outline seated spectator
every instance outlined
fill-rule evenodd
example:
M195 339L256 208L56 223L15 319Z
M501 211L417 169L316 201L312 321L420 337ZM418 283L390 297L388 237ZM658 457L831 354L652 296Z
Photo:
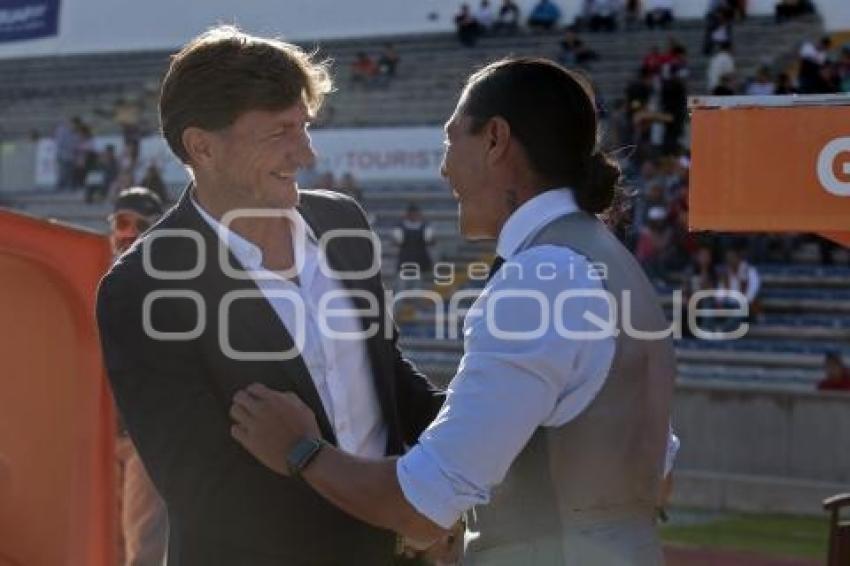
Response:
M774 88L773 95L785 95L796 94L797 90L791 80L791 77L786 73L780 73L777 77Z
M103 152L99 155L95 166L89 173L86 180L86 185L85 202L89 203L93 203L96 195L100 201L105 199L109 189L115 181L119 172L119 164L115 150L115 146L110 144L106 146Z
M695 294L715 290L719 283L719 278L717 266L715 262L713 248L709 242L700 242L692 255L690 265L684 270L683 285L683 322L683 332L686 337L692 337L691 325L687 323L687 310L691 299ZM696 306L703 311L709 309L716 308L715 298L711 294L697 300ZM714 330L716 325L711 317L697 317L697 326L703 330Z
M762 66L758 70L756 75L747 86L745 90L745 94L754 96L761 95L770 95L774 94L775 87L775 83L770 74L770 70L766 67Z
M790 19L806 14L814 13L814 7L809 0L780 0L776 3L775 10L775 20L778 25Z
M378 59L377 65L379 74L389 78L395 77L397 68L400 58L392 43L386 43Z
M845 366L839 353L835 352L826 353L825 360L825 376L817 385L817 389L823 391L846 391L850 392L850 370Z
M501 33L509 34L514 33L518 30L520 18L520 10L517 4L512 0L504 0L499 12L498 17L494 25L494 32Z
M710 92L714 96L732 96L737 93L736 84L736 79L734 73L727 73L721 76L719 84Z
M653 206L648 210L646 223L639 235L635 255L651 279L656 283L664 282L667 269L667 260L669 253L672 235L667 219L667 210L662 206Z
M367 54L361 51L356 54L356 58L351 65L351 78L352 82L366 86L372 86L379 72L378 66L374 60Z
M556 26L561 17L561 11L559 7L550 0L539 0L532 10L527 23L529 28L535 31L550 31Z
M760 312L759 296L761 281L757 269L746 261L742 245L729 247L725 253L725 259L718 286L721 297L725 296L735 302L727 293L732 292L740 292L746 299L749 310L749 319L753 320Z
M616 31L623 7L620 0L593 0L592 9L589 25L591 31L606 31L611 32Z
M708 91L713 92L720 84L722 78L735 72L735 62L730 50L728 42L717 46L715 54L710 59L707 69L706 82Z
M490 4L489 0L481 0L480 6L476 12L474 17L481 29L482 33L490 31L494 24L496 19L496 16L494 11Z
M644 58L641 67L642 70L653 75L659 74L664 63L665 59L657 45L654 45L650 50L650 51Z
M649 29L654 29L658 27L663 29L667 29L674 19L673 12L673 0L647 0L645 11L645 20L646 24Z
M563 38L559 43L560 50L557 59L562 65L567 66L579 65L583 66L590 62L598 59L598 54L594 51L585 47L583 42L573 30L567 30Z
M476 19L471 12L468 4L462 4L458 13L454 19L458 38L461 44L467 47L473 47L476 43L481 33L481 28Z
M842 45L840 57L836 65L839 79L839 85L842 92L850 92L850 43Z

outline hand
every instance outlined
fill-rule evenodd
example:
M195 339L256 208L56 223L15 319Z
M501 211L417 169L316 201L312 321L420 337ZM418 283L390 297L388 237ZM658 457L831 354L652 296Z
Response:
M234 424L231 428L231 435L249 452L268 468L283 475L289 475L286 457L296 442L303 438L322 438L314 413L295 394L276 391L261 384L253 384L235 395L230 411Z
M417 549L415 545L407 545L404 550L404 556L412 558L418 555L422 558L425 563L437 566L453 566L459 564L463 554L464 548L465 523L459 520L452 528L450 532L436 541L429 547L423 550Z

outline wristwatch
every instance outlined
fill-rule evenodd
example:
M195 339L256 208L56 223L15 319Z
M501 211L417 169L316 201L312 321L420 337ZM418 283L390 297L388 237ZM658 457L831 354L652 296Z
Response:
M318 454L327 443L322 439L310 438L304 437L297 441L287 454L286 461L289 473L291 477L296 479L300 478L303 471L307 466Z

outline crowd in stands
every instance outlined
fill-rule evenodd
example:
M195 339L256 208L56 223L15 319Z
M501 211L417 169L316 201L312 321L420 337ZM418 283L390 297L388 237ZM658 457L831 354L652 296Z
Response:
M392 43L386 43L380 53L375 56L371 55L364 51L358 52L350 67L351 80L352 86L361 86L365 88L380 87L387 87L396 75L400 57Z
M114 144L108 144L100 151L95 145L91 127L78 117L74 117L57 125L53 135L56 149L57 191L84 191L86 203L113 200L124 189L140 184L155 192L166 203L168 199L166 187L156 163L148 163L142 173L139 162L139 147L140 139L136 128L124 127L123 148L119 154Z

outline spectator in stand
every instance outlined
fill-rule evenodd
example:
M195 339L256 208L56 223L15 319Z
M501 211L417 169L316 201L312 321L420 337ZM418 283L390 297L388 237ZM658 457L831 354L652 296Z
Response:
M604 31L612 32L617 30L622 5L619 0L586 0L586 8L588 20L588 27L591 32Z
M119 172L119 164L115 150L115 146L110 144L106 146L103 152L99 155L95 166L88 176L86 182L86 187L85 202L92 203L96 197L101 201L105 199L109 189L115 181Z
M666 67L661 86L660 99L660 108L662 112L670 116L671 121L666 125L664 132L663 151L668 154L672 154L678 151L688 116L688 104L687 67L672 63Z
M672 240L672 232L668 224L667 211L663 206L654 206L648 209L646 225L641 229L636 248L635 255L652 281L656 283L664 283L667 270L667 261Z
M140 184L152 192L164 203L168 203L170 199L168 198L167 189L159 168L155 162L150 162L140 183Z
M365 87L370 87L374 85L379 71L377 63L366 53L361 51L357 53L355 59L351 65L351 83L363 85Z
M497 20L494 25L494 30L497 33L512 34L518 31L520 19L520 10L517 4L512 0L503 0L498 16Z
M572 29L568 29L565 33L564 37L559 43L560 49L557 58L558 62L565 66L575 66L573 65L585 66L589 63L598 59L598 54L594 51L586 47L576 32Z
M318 176L315 186L313 188L321 190L335 190L335 181L334 174L330 171L325 171Z
M727 73L721 76L719 84L710 92L714 96L732 96L737 94L736 83L736 79L734 73Z
M717 266L714 259L713 247L707 242L700 242L693 254L690 265L685 269L683 279L683 321L687 321L687 306L695 293L716 290L719 283L719 275ZM712 296L707 296L697 301L697 307L704 310L716 308L716 299ZM697 326L703 330L713 330L716 326L709 317L697 317ZM683 326L683 333L685 337L692 337L691 325L686 322Z
M380 75L389 79L395 77L400 58L392 43L386 43L378 59L377 66Z
M850 43L849 43L842 46L839 60L837 63L837 69L839 80L839 84L841 92L850 92Z
M793 84L790 77L787 73L780 73L777 77L774 89L773 94L778 95L785 95L796 94L797 90Z
M475 13L475 18L479 25L482 33L488 33L494 25L496 20L496 15L494 10L490 4L489 0L481 0L479 7Z
M549 31L555 28L561 17L561 9L551 0L539 0L532 10L528 20L528 27L534 31Z
M770 69L765 66L761 66L758 70L755 77L750 81L745 90L745 94L753 96L764 95L773 95L775 90L775 82L771 76Z
M641 67L641 69L653 75L659 74L663 65L665 62L665 56L660 51L659 46L654 45L644 58Z
M728 45L731 50L732 42L732 22L731 17L727 15L727 12L723 10L718 10L712 24L711 22L707 30L706 41L704 47L704 53L708 55L716 51L719 46Z
M640 20L641 6L640 0L626 0L625 5L624 21L626 29L634 29Z
M363 203L363 198L362 191L358 186L356 180L351 172L345 172L342 176L339 183L338 192L349 196L362 205Z
M399 246L397 273L399 277L398 284L401 290L412 288L420 288L425 280L429 278L433 265L431 255L428 248L434 243L434 237L433 230L428 222L424 219L420 209L416 204L409 203L404 218L393 232L394 239ZM416 277L412 277L411 271L415 271Z
M663 29L667 29L674 19L673 10L673 0L647 0L645 6L645 18L646 26L650 29L654 29L657 27Z
M462 4L458 13L454 19L458 38L461 44L467 47L472 47L476 44L481 32L481 28L476 19L471 12L468 4Z
M78 133L77 143L74 150L74 172L72 182L73 189L81 188L85 186L86 178L90 171L95 167L97 159L97 153L95 148L93 135L91 129L85 124L81 123L77 129Z
M706 79L707 87L708 91L713 93L720 84L723 77L734 73L736 68L734 59L731 53L730 45L727 43L717 45L716 51L710 60L708 65Z
M113 114L113 119L116 124L120 126L125 147L129 146L138 149L142 134L141 129L142 104L136 99L127 97L129 98L121 98L116 102Z
M739 292L746 298L749 314L748 318L752 321L760 312L759 294L761 282L758 270L746 260L743 241L726 249L724 264L719 281L718 288L721 293L721 298L725 297L726 302L730 302L729 307L741 306L728 296L728 292Z
M780 24L790 19L814 12L814 7L809 0L780 0L776 3L775 10L775 15L776 23Z
M59 191L73 188L73 183L76 157L75 153L79 140L79 132L81 124L80 118L75 116L69 120L64 120L58 124L54 132L54 140L56 147L56 153L57 175L56 190Z
M828 62L828 55L832 45L831 39L825 35L816 45L810 41L805 42L802 46L799 53L799 68L798 77L799 93L806 94L816 93L823 90L822 69Z
M817 389L823 391L846 391L850 392L850 370L844 364L840 354L837 352L830 352L825 355L825 376L817 385Z

